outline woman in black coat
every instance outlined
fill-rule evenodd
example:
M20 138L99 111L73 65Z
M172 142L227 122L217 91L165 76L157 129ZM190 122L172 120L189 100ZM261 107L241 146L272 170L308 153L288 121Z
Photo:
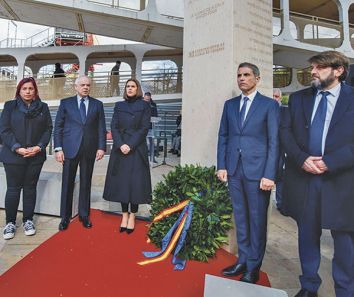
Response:
M49 110L48 105L40 100L36 83L32 77L22 79L17 86L16 95L15 99L6 102L0 119L0 134L3 144L0 154L0 161L3 162L6 175L7 185L7 189L5 199L6 225L3 231L3 235L4 239L10 239L14 237L16 229L16 220L21 190L23 191L23 227L25 235L34 235L36 231L33 222L33 218L36 201L36 187L43 164L46 159L46 148L50 140L52 129L52 122Z
M111 128L113 139L113 145L108 166L104 191L103 198L109 201L120 202L122 206L122 220L120 228L120 233L125 231L129 234L134 231L135 223L135 215L138 210L138 204L146 204L151 202L151 186L150 169L148 159L148 151L146 142L146 138L150 125L150 121L151 109L149 103L143 100L141 87L139 82L135 79L130 79L126 82L123 97L126 100L115 104L114 112L111 124ZM130 205L130 214L129 211L129 203Z

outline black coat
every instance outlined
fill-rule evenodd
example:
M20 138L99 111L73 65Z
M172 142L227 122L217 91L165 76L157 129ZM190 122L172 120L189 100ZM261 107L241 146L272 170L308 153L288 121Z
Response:
M354 232L354 221L353 217L354 201L353 197L354 187L354 89L342 83L340 94L333 113L325 143L323 159L328 168L327 172L323 174L321 192L321 228ZM311 174L306 172L302 168L303 163L310 155L308 146L309 130L315 95L313 89L309 88L294 93L290 96L288 114L282 121L280 133L282 145L287 155L282 199L283 211L296 220L300 219L306 206L307 200L312 198L308 195L309 182Z
M48 106L38 98L27 111L21 98L12 100L6 102L0 119L0 133L3 144L3 146L0 152L0 161L9 164L25 164L28 160L14 151L18 148L24 148L33 146L37 146L41 147L41 152L30 158L33 163L40 163L46 161L46 148L50 140L52 131L52 122Z
M150 117L151 111L150 104L141 99L130 101L117 102L115 106L111 124L111 128L113 139L113 145L108 166L104 191L103 196L104 200L119 202L139 204L151 203L151 186L150 169L148 159L148 151L146 142L146 138L150 124ZM123 144L127 144L132 150L126 156L121 152L120 148Z

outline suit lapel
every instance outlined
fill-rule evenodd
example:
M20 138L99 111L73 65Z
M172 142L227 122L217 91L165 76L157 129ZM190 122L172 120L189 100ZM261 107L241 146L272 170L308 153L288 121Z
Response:
M352 100L348 100L352 94L350 94L349 89L343 84L342 84L340 93L336 104L333 113L328 132L335 125L338 120L342 118L342 116L347 109Z
M249 120L252 116L260 104L260 100L259 99L261 95L258 91L255 97L254 96L253 102L252 102L247 114L242 128L240 127L242 131L245 128Z
M77 96L73 96L72 98L71 96L70 106L74 112L75 118L78 122L82 123L79 107L78 108Z
M92 98L88 96L88 109L86 119L86 122L93 111L94 109L94 103L95 103L93 99L92 101Z
M239 125L240 119L239 121L240 113L240 104L241 96L238 96L237 98L236 96L234 100L232 100L231 111L233 116L232 118L235 122L235 127L238 127L241 132L241 127Z
M306 121L306 126L309 127L311 126L311 118L314 105L315 99L317 93L315 89L311 88L310 87L307 91L306 95L305 93L302 99L303 103L303 107Z

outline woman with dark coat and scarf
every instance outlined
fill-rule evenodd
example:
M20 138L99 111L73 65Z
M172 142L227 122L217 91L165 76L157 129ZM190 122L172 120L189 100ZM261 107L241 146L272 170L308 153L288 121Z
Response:
M5 200L6 225L3 231L3 235L4 239L10 239L15 236L17 211L19 204L21 191L23 191L23 229L26 236L35 235L36 231L33 221L34 212L36 201L36 187L43 164L46 159L46 148L50 140L52 129L52 122L49 110L48 105L40 100L36 83L34 79L31 77L22 79L19 83L17 87L15 99L6 102L0 118L0 134L3 144L0 154L0 161L3 162L6 175L7 185Z
M135 225L135 214L137 213L139 204L147 204L151 202L151 184L150 171L146 138L150 125L151 109L149 103L143 100L142 95L143 95L140 84L136 79L130 79L126 82L123 97L125 100L115 104L114 112L111 124L111 128L113 139L113 145L108 166L104 191L103 198L109 201L120 202L122 206L122 219L120 227L120 232L133 233Z

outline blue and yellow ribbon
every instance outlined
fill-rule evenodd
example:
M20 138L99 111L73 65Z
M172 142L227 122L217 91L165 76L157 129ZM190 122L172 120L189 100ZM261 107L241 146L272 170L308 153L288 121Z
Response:
M156 222L173 213L183 209L178 219L167 233L163 239L162 238L161 250L156 252L143 252L144 256L148 258L154 258L139 262L137 263L140 265L145 265L154 263L165 260L175 247L174 255L172 262L175 266L174 270L183 270L187 261L179 259L178 260L177 255L183 246L184 244L186 235L191 223L194 204L189 200L184 200L184 201L174 206L164 210L157 215L154 219L152 223Z

